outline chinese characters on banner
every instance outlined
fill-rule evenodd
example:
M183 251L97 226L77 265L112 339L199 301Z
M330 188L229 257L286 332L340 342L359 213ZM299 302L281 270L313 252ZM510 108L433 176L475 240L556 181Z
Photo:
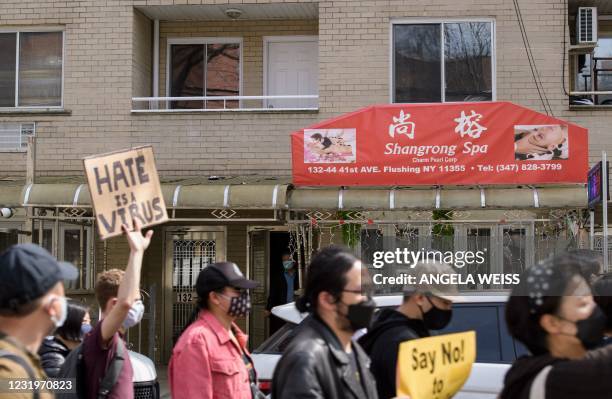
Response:
M574 124L545 115L511 103L503 102L482 102L476 103L424 104L397 104L373 106L320 123L292 134L293 182L297 185L369 186L388 185L538 184L549 183L585 183L588 166L588 147L587 130Z

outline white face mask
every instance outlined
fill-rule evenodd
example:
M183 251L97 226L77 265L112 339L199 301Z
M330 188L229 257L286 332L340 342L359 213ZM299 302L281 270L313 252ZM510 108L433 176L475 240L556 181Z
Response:
M60 315L51 315L50 318L56 328L62 327L67 317L67 301L66 297L62 296L55 296L50 299L50 307L55 300L60 302L61 311Z
M144 303L140 300L136 300L133 304L126 317L123 323L123 328L128 329L138 324L142 320L144 313Z

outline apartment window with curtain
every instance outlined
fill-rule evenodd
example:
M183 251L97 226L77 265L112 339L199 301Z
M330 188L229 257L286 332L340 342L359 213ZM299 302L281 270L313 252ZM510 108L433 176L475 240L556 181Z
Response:
M396 103L418 103L480 101L490 101L494 99L494 23L490 21L455 21L451 22L394 22L392 26L392 80L392 101Z
M62 107L63 44L63 31L0 31L0 108L37 108Z
M237 38L224 39L220 38L189 38L185 39L169 39L168 52L168 89L170 97L190 97L239 96L241 91L241 40ZM189 100L172 102L171 107L181 109L206 109L239 108L239 100L228 100L194 101Z

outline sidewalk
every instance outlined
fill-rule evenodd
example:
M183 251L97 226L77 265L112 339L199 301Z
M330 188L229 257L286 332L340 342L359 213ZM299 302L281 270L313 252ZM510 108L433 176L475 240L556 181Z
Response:
M166 365L156 365L157 378L160 386L160 399L171 399L168 380L167 367Z

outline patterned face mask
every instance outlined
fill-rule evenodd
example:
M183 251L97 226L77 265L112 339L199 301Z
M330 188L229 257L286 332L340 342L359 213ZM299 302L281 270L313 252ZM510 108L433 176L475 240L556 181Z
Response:
M251 310L251 302L249 293L246 289L240 293L240 296L232 297L222 294L218 294L230 300L230 305L227 314L232 317L243 317L247 315Z

